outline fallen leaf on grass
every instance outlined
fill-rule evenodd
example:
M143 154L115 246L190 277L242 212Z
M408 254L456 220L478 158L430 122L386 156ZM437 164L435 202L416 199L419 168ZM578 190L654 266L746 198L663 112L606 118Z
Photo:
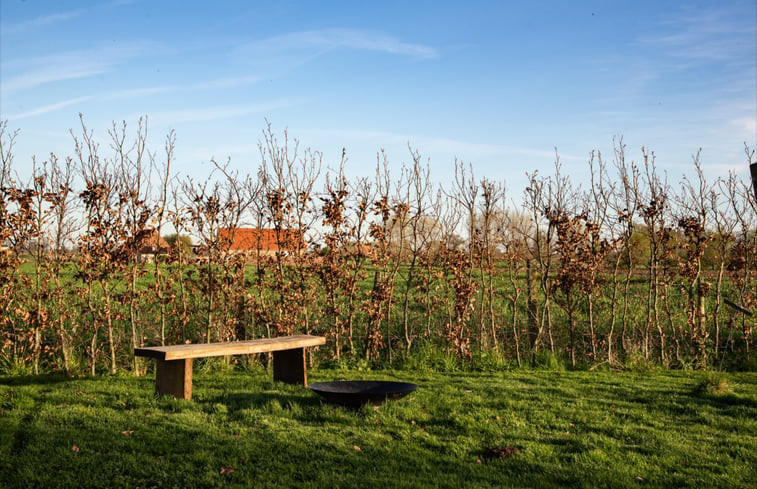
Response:
M127 436L129 436L133 434L135 432L132 430L128 430L126 431L122 431L121 434Z
M235 470L234 468L230 467L222 467L220 471L220 473L221 475L230 474L234 472Z
M355 445L354 444L353 449L356 451L361 451L361 448L359 446Z

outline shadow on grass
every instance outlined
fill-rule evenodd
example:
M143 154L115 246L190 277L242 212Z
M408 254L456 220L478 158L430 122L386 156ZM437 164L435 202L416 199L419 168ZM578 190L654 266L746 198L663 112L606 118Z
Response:
M91 380L93 378L83 377L68 377L64 375L51 374L49 375L35 375L13 376L0 376L0 385L3 385L13 387L17 386L44 385L51 385L74 381Z
M304 389L302 394L259 392L227 393L217 396L194 400L201 406L215 405L220 404L225 405L228 409L233 411L241 409L256 408L262 408L266 406L270 406L272 402L278 402L283 409L286 409L293 404L296 404L303 407L307 406L314 407L318 406L322 403L319 398L308 390Z
M707 394L693 393L691 399L698 404L704 404L715 408L724 409L743 407L749 409L757 409L757 400L744 396L733 393L723 394ZM748 415L750 413L745 412L744 415Z

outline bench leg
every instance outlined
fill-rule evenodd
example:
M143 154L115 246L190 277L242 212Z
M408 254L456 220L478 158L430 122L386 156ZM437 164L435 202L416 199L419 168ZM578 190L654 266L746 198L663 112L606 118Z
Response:
M274 351L273 353L274 381L278 381L291 384L299 384L307 386L307 378L305 356L305 348L295 348L297 349Z
M156 372L156 394L161 395L171 395L177 398L189 400L192 395L192 374L193 360L191 359L173 360L165 360L157 359Z

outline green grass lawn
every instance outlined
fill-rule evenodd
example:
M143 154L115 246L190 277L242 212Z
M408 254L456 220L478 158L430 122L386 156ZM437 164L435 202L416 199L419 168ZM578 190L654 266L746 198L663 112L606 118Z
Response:
M258 369L248 372L208 372L196 368L193 401L155 398L153 377L106 377L69 380L55 377L0 377L0 487L180 487L615 487L754 487L757 482L757 374L725 374L729 389L720 394L701 389L707 374L691 372L636 373L521 370L491 373L442 374L421 372L312 370L310 381L362 378L413 381L421 388L400 401L353 411L327 405L307 389L271 382L271 373Z

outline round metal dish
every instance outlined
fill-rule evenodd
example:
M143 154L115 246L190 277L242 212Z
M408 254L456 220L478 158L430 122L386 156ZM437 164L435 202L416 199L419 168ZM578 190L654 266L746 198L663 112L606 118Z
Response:
M328 403L352 407L357 407L367 404L379 405L388 400L398 399L414 391L419 387L415 384L402 382L384 381L356 380L352 381L341 381L313 383L308 387L313 391L325 399Z

